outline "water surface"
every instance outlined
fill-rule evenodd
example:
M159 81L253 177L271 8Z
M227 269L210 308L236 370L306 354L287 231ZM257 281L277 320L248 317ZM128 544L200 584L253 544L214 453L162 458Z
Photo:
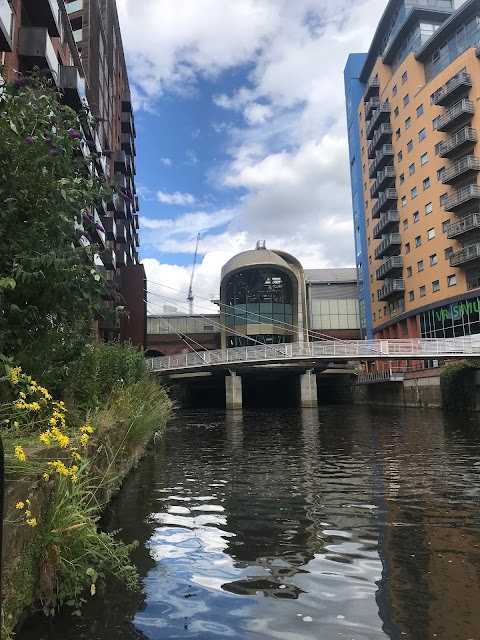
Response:
M475 419L429 411L376 408L356 406L297 410L226 412L177 412L163 441L157 444L126 483L107 521L111 529L123 528L123 539L141 541L133 556L142 576L143 593L131 594L114 585L88 603L81 620L62 614L51 627L32 620L16 640L88 639L93 640L163 640L172 638L264 640L403 639L476 640L480 639L480 426Z

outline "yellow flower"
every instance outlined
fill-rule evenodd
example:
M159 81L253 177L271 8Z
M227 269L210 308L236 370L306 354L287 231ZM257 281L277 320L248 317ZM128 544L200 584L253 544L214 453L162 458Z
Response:
M52 467L61 475L67 476L69 475L69 471L62 461L58 460L56 461L52 461L47 464Z
M25 505L24 506L24 502L21 502L21 501L16 504L16 509L23 509Z
M24 516L28 518L29 517L31 517L32 513L31 515L31 510L27 509L26 511L25 509Z
M39 438L41 442L47 446L50 446L50 443L52 438L52 434L50 430L48 430L40 434Z
M84 448L86 448L89 440L89 438L88 434L84 433L81 437L80 440L81 446Z
M31 506L31 503L29 499L26 499L25 502L27 505L27 506Z
M91 434L93 433L93 429L91 426L87 425L83 426L80 429L82 433L86 433Z
M96 591L96 587L94 583L92 583L90 589L91 596L95 595Z
M52 425L56 425L57 422L56 418L52 418L54 417L50 418L49 423Z
M14 454L17 459L23 462L24 461L26 460L26 456L22 447L18 445L18 446L15 447L15 452Z
M43 473L43 478L45 481L49 481L50 477L51 476L47 473Z
M18 428L19 427L19 423L18 421L14 421L13 425L14 425L15 428Z
M29 526L34 527L37 525L37 521L35 517L33 517L26 520L26 521Z
M73 460L80 461L82 459L80 454L75 451L72 451L71 454Z
M26 399L26 394L24 392L20 392L19 395L20 398L22 399Z
M9 373L10 380L14 385L18 384L21 372L21 367L15 367L10 370L10 375Z

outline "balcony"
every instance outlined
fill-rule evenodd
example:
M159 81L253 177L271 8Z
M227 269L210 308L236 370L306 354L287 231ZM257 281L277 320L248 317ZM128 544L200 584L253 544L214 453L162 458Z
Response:
M75 43L78 44L82 42L83 38L83 30L84 29L80 28L72 31Z
M18 54L22 59L22 71L31 71L36 67L50 71L55 84L57 83L59 65L48 31L46 27L19 27L18 50Z
M480 213L473 213L466 216L457 222L449 224L446 231L447 233L447 238L451 239L475 230L480 229Z
M480 158L470 155L462 158L451 165L444 173L442 179L442 184L450 184L460 177L462 180L476 172L480 171Z
M0 52L12 52L12 36L13 14L8 0L0 0Z
M373 239L380 239L383 233L384 233L400 222L400 215L398 211L394 210L389 210L380 220L378 224L374 227L373 234Z
M127 241L127 236L125 222L121 221L116 223L116 240L118 243L125 244Z
M370 190L370 198L376 198L379 191L384 189L389 185L394 184L396 176L396 170L394 166L387 166L377 175L377 179L373 185Z
M469 90L472 86L472 80L470 75L466 72L462 71L452 78L433 94L432 103L439 106L444 106L449 104L460 95L468 93Z
M405 290L405 281L402 279L394 279L383 287L377 292L377 297L378 301L390 300L399 298L403 297Z
M126 254L124 250L115 250L116 261L116 265L117 267L121 267L126 266L127 262L127 259Z
M368 158L372 160L375 156L375 153L379 146L384 143L387 142L391 143L391 138L393 131L391 123L383 123L376 131L373 138L371 142L368 146Z
M127 163L126 154L124 150L116 150L114 153L114 169L115 173L127 174Z
M121 136L121 148L126 154L136 156L136 151L134 139L130 134L126 134L122 133Z
M380 105L380 98L378 97L373 97L366 103L365 104L365 120L370 120L372 113L373 110L378 108Z
M462 206L463 204L472 200L480 200L480 188L476 184L472 184L461 188L457 190L454 194L447 198L444 207L445 211L453 211Z
M57 0L23 0L21 7L25 9L32 27L46 27L50 36L55 37L60 37L60 19L59 6Z
M472 262L480 259L480 243L474 243L476 244L469 245L465 247L461 250L457 252L451 254L450 259L450 266L455 267L463 264Z
M131 113L125 112L121 112L121 129L122 133L128 133L135 137L135 128L133 116Z
M106 269L109 270L116 270L116 256L114 251L110 249L105 249L101 254L101 258Z
M379 218L381 213L387 210L391 205L392 201L398 201L398 194L397 189L389 188L380 194L377 202L372 209L372 218Z
M476 130L470 127L464 127L451 136L444 142L440 144L439 151L440 157L450 157L463 147L468 146L473 146L477 141L477 134Z
M105 230L107 240L116 241L117 237L117 226L114 218L110 217L103 217L102 224Z
M439 119L436 127L438 131L448 131L453 126L457 127L466 120L470 120L471 116L475 114L475 106L473 102L465 98L464 98L448 109Z
M391 255L393 254L398 255L401 244L401 237L399 233L391 233L381 242L375 250L374 254L376 259L382 259L386 255Z
M388 277L393 277L393 275L400 275L403 268L403 256L391 256L384 262L380 268L376 270L376 280L382 280Z
M376 154L375 158L370 165L369 170L369 176L371 179L375 178L377 171L381 170L385 166L388 164L393 164L393 159L395 154L393 144L385 144Z
M137 231L139 228L139 218L138 214L134 214L133 217L134 227Z
M363 98L365 103L373 96L378 96L379 92L380 82L378 76L369 80L366 86Z
M111 202L109 202L107 206L109 211L113 211L115 219L122 219L122 220L127 218L127 208L126 204L124 200L118 196L114 194Z
M381 104L377 109L373 111L372 116L370 122L366 128L366 138L370 141L373 137L373 135L376 128L383 123L389 120L391 111L391 107L390 103L386 102Z
M76 66L67 66L59 65L59 86L63 95L63 102L70 107L77 111L81 108L86 95L85 86L85 80L81 78Z
M128 113L132 112L132 106L131 95L130 91L124 91L121 95L121 108L122 112L126 112Z
M94 239L96 243L102 245L104 248L106 245L106 232L101 219L96 209L93 213L93 217L95 225L93 233Z

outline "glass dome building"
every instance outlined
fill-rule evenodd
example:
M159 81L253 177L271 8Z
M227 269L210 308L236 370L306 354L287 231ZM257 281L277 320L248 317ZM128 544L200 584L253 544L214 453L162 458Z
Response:
M248 346L260 343L269 344L279 344L295 342L304 342L307 338L306 285L303 267L297 259L285 252L265 249L265 243L257 243L257 248L236 255L223 266L221 274L220 299L222 331L222 348Z

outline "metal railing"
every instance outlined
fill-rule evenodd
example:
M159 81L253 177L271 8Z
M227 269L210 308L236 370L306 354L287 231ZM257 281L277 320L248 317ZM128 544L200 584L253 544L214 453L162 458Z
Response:
M382 258L386 251L392 247L396 247L401 245L401 235L398 233L391 233L381 242L375 250L374 254L376 259Z
M389 226L400 222L400 215L398 211L394 209L387 211L385 215L381 218L379 223L374 227L373 234L374 239L379 239L383 231Z
M379 172L376 180L374 184L370 190L370 197L373 198L378 192L385 181L395 179L396 177L396 170L394 166L387 166L380 172Z
M317 364L313 360L318 360L319 364L335 360L384 359L408 360L415 359L434 359L448 357L478 357L480 353L480 335L439 339L432 338L350 341L322 341L303 344L295 343L276 345L263 345L197 352L147 359L149 370L161 372L184 370L195 368L214 368L218 366L227 368L231 364L263 362L306 361L311 366Z
M370 165L369 170L369 176L372 180L374 178L378 168L379 168L383 160L386 160L389 156L392 160L395 153L393 144L384 144L379 151L377 151L375 158Z
M444 207L445 211L450 211L473 199L480 199L480 188L477 184L473 184L465 186L459 189L452 195L447 198L445 202Z
M405 291L405 281L402 279L394 279L383 287L378 291L377 296L378 301L382 301Z
M370 139L370 136L374 130L378 125L380 119L388 117L391 112L391 106L389 102L385 102L379 104L378 108L373 111L371 119L366 129L366 135L367 139Z
M393 368L383 370L361 374L357 375L357 384L366 384L378 382L402 382L404 379L404 373Z
M469 142L477 142L477 133L475 129L471 127L464 127L458 131L444 142L440 143L439 152L440 157L445 157L457 148L462 145Z
M446 230L448 240L468 232L472 230L480 228L480 213L473 213L466 216L457 222L449 224Z
M442 177L442 183L447 184L454 179L468 171L480 171L480 158L473 155L468 155L455 162L447 169L445 171Z
M438 105L442 103L448 96L462 86L468 87L472 87L472 80L470 75L466 72L462 71L448 81L433 94L432 101L433 104Z
M378 77L374 77L367 83L366 88L364 94L364 102L366 102L371 94L377 93L378 94L379 92L380 82Z
M375 151L378 144L381 138L391 136L393 133L393 129L391 123L383 123L376 131L371 142L368 146L368 158L372 160L375 156Z
M400 256L390 256L384 263L381 267L376 270L376 280L381 280L385 278L390 271L398 270L403 268L403 257L399 255Z
M462 264L476 260L480 258L480 243L474 243L476 244L469 245L465 247L461 250L457 252L452 253L450 257L450 266L454 267Z
M461 115L471 115L475 114L475 106L473 102L468 99L464 98L445 111L445 113L440 116L436 127L438 131L442 131L458 119Z
M384 192L380 193L378 200L372 209L372 218L375 218L390 205L390 201L394 200L397 201L398 199L398 193L396 189L392 188L387 188Z

